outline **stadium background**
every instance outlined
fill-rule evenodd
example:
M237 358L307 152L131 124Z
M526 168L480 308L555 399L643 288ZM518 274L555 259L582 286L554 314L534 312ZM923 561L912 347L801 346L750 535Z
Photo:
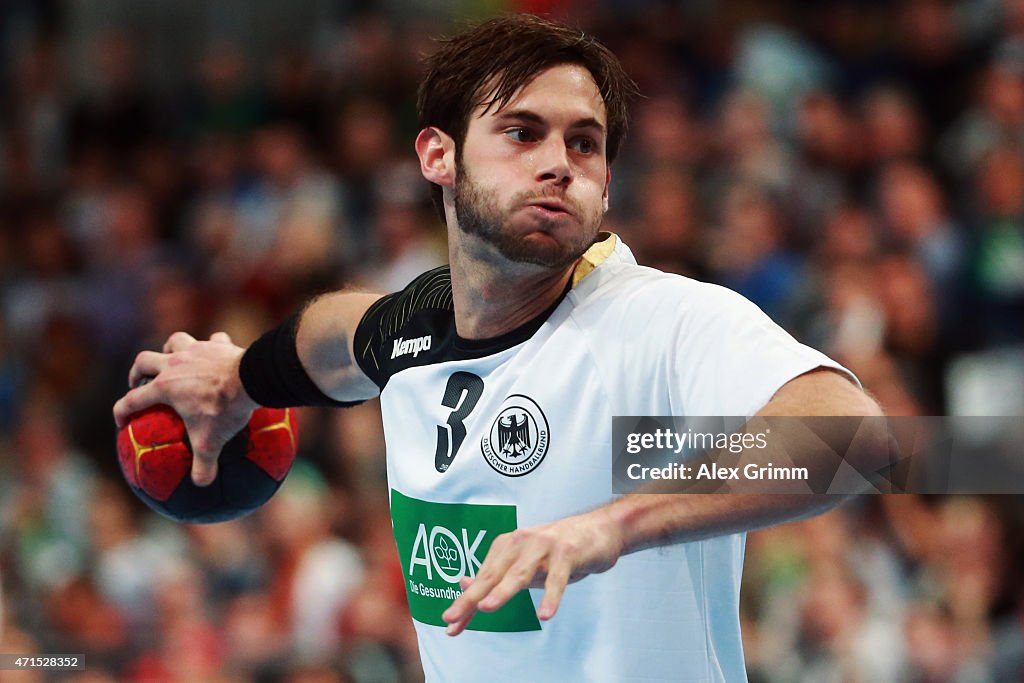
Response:
M311 293L349 283L391 291L444 258L443 239L412 154L417 56L460 21L510 9L552 11L598 35L620 55L644 93L614 181L608 224L630 243L642 263L726 284L747 295L799 337L849 365L892 415L1024 414L1024 2L1017 0L818 2L633 1L561 2L193 0L5 1L0 11L0 653L85 652L89 670L52 681L354 682L418 680L418 662L388 520L379 414L373 403L347 411L301 411L301 461L272 503L241 523L196 528L173 525L140 508L116 472L111 413L135 351L157 347L178 328L202 336L223 328L244 345ZM819 518L749 536L742 614L752 683L1015 683L1024 680L1024 508L1019 497L889 497L868 498ZM49 680L42 674L1 672L0 680Z

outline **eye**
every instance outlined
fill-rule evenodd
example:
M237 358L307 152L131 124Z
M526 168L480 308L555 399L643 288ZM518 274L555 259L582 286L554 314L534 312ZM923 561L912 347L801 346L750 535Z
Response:
M504 135L505 135L515 141L523 143L536 141L536 137L529 129L522 127L514 127L504 131Z
M586 136L577 136L570 141L569 147L578 153L590 155L598 151L598 144L593 138Z

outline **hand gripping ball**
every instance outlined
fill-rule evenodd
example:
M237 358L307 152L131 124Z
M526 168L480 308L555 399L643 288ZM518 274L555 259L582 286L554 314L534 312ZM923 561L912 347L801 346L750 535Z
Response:
M293 409L257 408L247 426L224 446L218 460L218 474L210 486L198 487L191 480L192 452L183 420L167 405L157 405L134 415L118 433L117 442L119 462L123 475L133 492L152 509L176 521L194 523L209 523L226 521L246 515L265 503L278 489L292 466L297 450L297 430Z

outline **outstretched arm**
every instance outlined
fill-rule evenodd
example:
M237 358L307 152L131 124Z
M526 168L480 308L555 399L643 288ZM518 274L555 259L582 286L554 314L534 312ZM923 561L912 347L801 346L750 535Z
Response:
M207 341L200 341L183 332L176 332L166 342L161 352L143 351L136 358L129 375L130 390L114 405L114 417L119 428L127 423L131 415L157 404L167 404L183 418L193 449L192 480L199 485L209 484L216 477L218 456L225 443L243 428L258 404L245 390L239 372L245 349L233 344L227 334L218 332ZM355 362L354 335L363 314L381 296L367 293L335 293L315 299L302 312L295 335L295 352L307 376L324 395L337 401L356 401L376 396L378 389ZM153 380L139 386L145 377Z
M751 493L717 494L629 494L592 511L502 535L495 540L475 578L462 580L463 593L444 614L450 636L462 633L477 610L488 612L496 610L518 592L529 587L545 588L544 596L538 608L538 618L545 620L554 616L567 583L610 569L622 555L644 549L746 531L815 515L839 504L844 497L807 494L761 494ZM878 405L848 379L831 370L821 369L796 377L781 388L757 416L881 416ZM884 441L885 435L879 433L876 439Z

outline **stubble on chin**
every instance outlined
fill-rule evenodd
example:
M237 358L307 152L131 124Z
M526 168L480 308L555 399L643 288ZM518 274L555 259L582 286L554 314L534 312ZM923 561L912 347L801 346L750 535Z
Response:
M509 224L512 210L503 212L495 200L474 181L463 166L458 171L458 180L453 189L453 198L459 231L474 236L493 247L501 256L511 262L536 265L555 270L570 267L589 247L593 238L587 225L576 235L577 239L567 242L560 241L554 237L556 222L538 217L537 231L523 235L516 234ZM520 207L530 200L540 198L529 193L521 193L511 198L510 207ZM573 205L576 215L581 217L580 207ZM538 233L550 235L550 239L543 239ZM598 232L595 224L592 233ZM593 222L600 223L599 216Z

